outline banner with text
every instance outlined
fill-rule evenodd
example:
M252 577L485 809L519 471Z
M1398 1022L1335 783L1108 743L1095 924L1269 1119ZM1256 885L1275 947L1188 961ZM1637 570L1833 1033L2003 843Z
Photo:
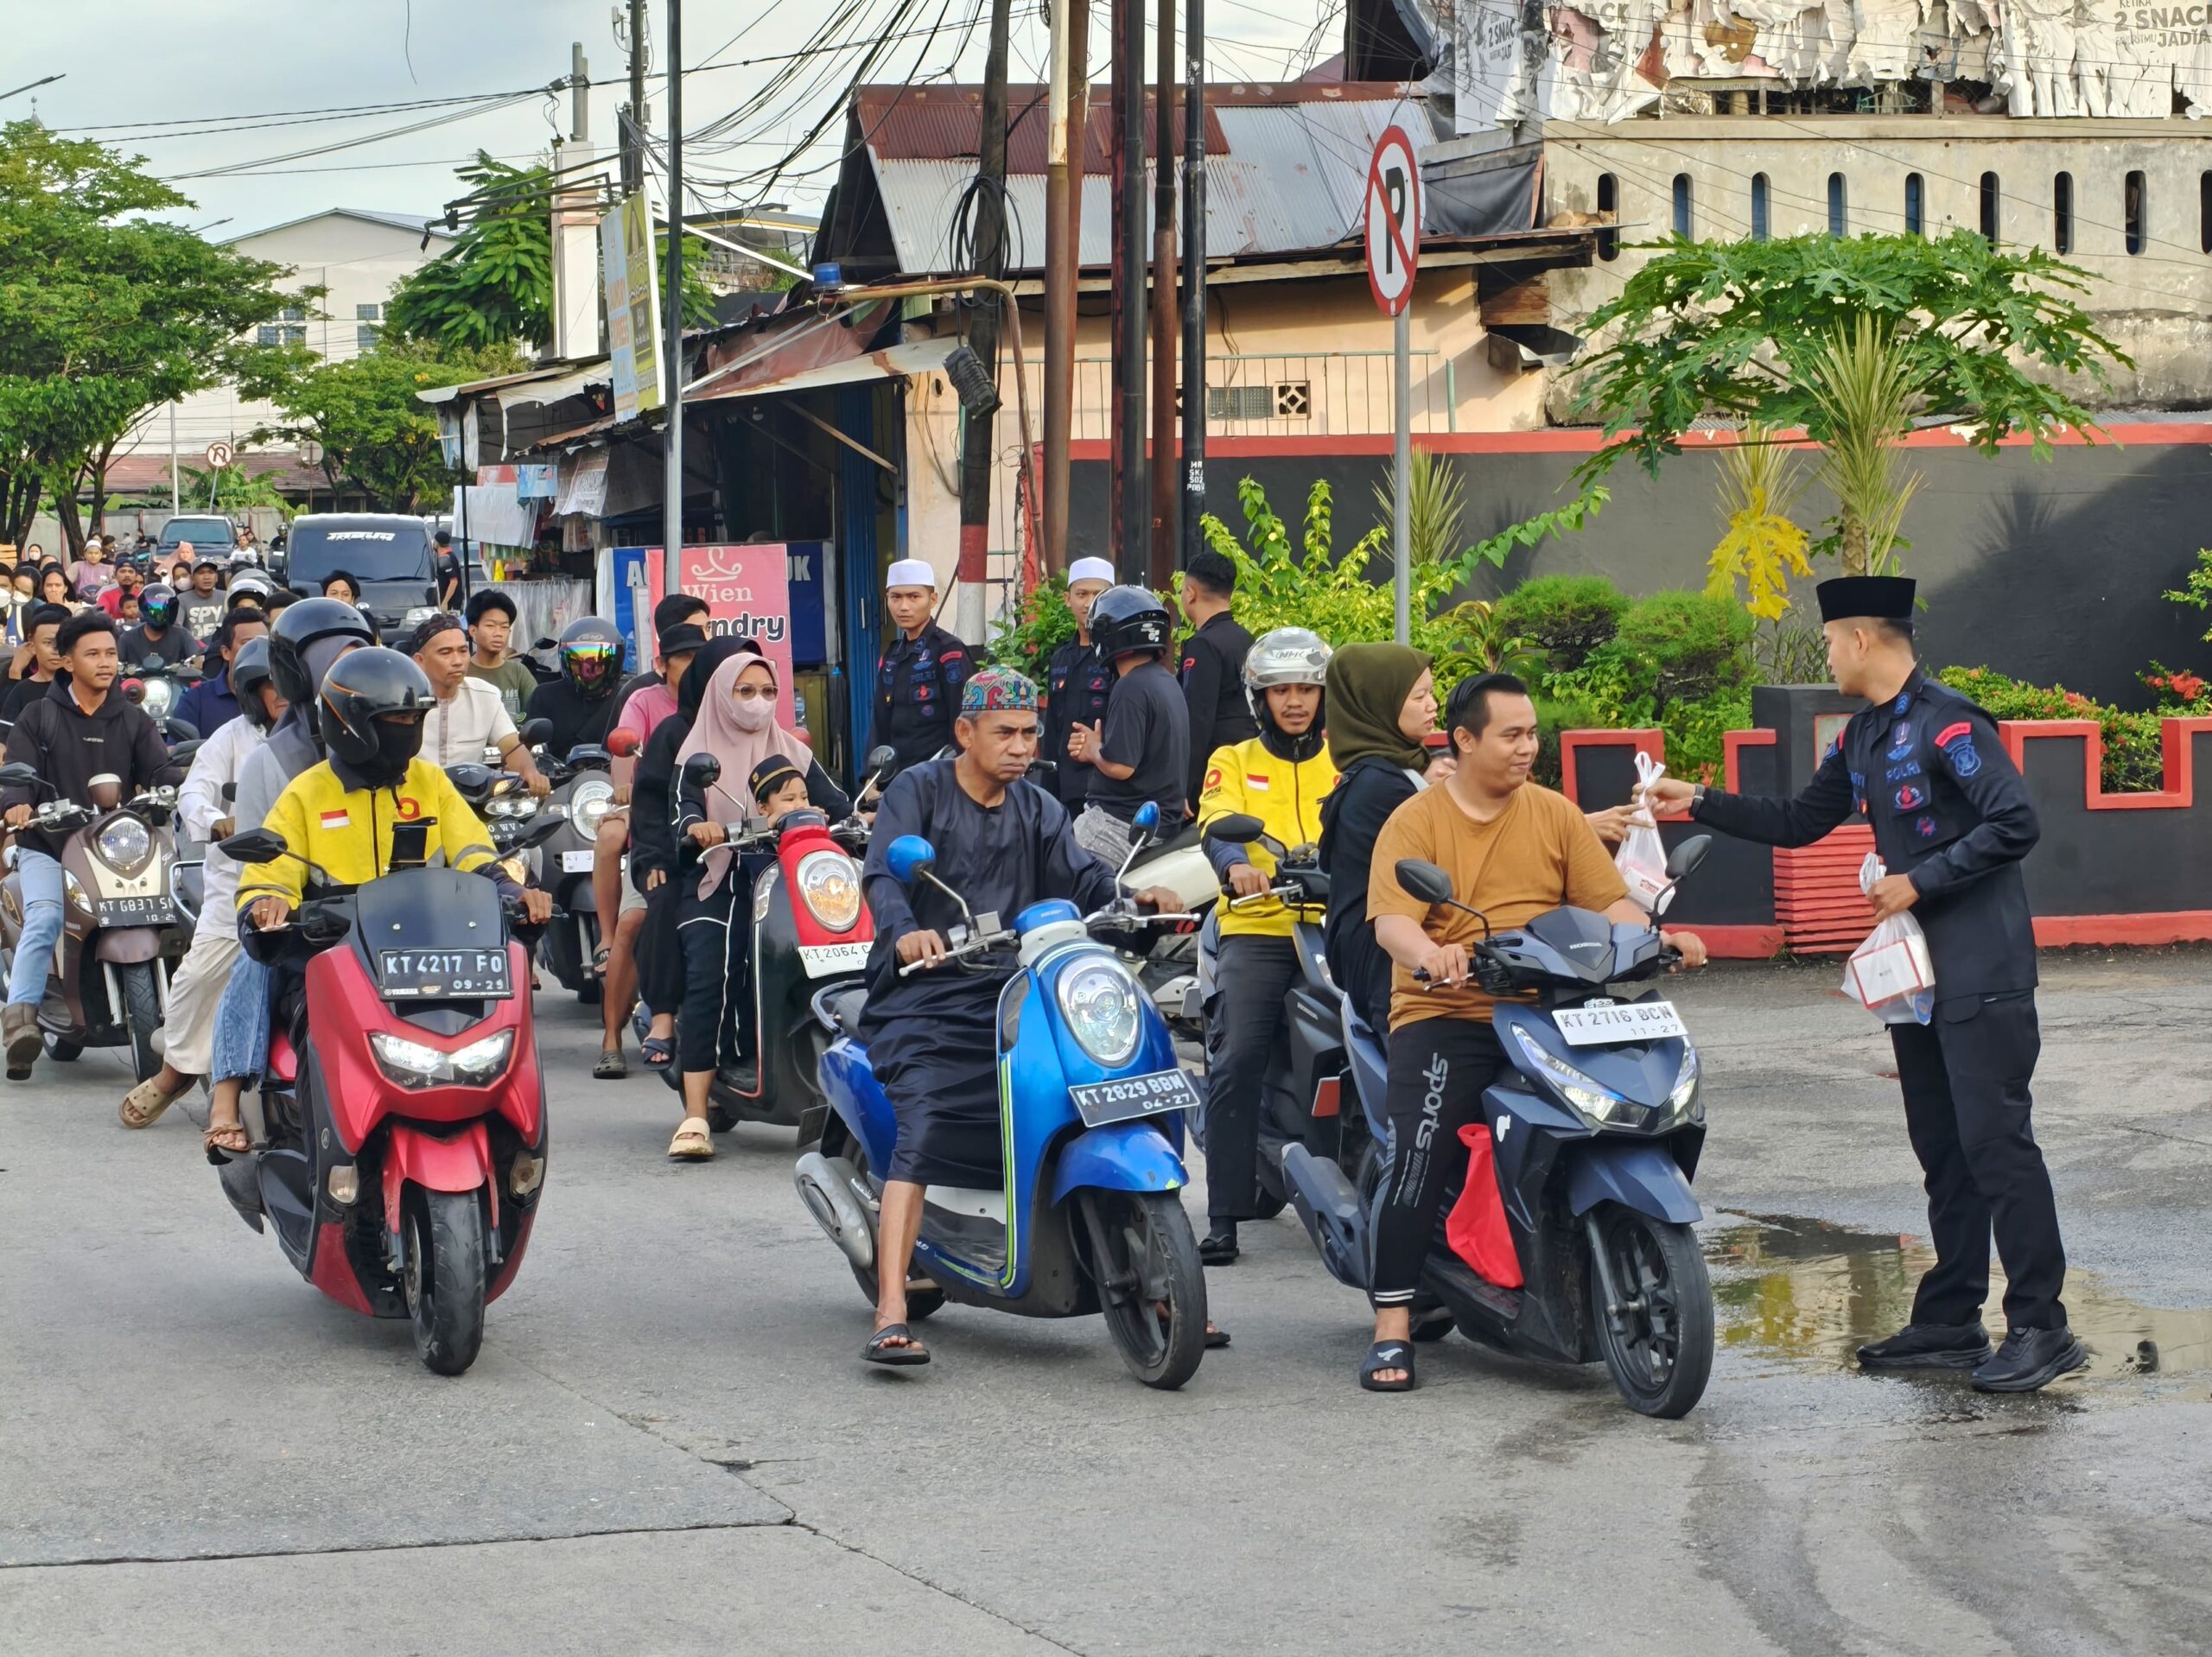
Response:
M688 545L683 549L681 589L704 600L709 606L709 634L753 638L776 669L784 694L779 699L779 721L791 722L794 653L788 562L790 549L784 543L754 543L740 545ZM640 549L635 569L643 574L648 596L643 608L646 618L663 595L662 558L659 548Z

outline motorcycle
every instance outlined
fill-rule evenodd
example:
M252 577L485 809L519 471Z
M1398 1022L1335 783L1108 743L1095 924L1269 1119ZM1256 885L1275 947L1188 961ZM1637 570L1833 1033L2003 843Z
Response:
M1577 1365L1602 1359L1624 1403L1643 1414L1677 1419L1699 1401L1709 1376L1715 1337L1711 1283L1692 1227L1702 1213L1690 1186L1706 1132L1698 1055L1673 1004L1653 996L1611 993L1669 971L1681 958L1650 925L1615 924L1588 911L1556 907L1514 931L1492 936L1487 919L1455 897L1449 876L1435 865L1408 859L1395 867L1401 886L1424 903L1457 908L1482 920L1484 936L1471 947L1471 976L1491 995L1536 994L1535 1004L1500 1000L1492 1023L1510 1065L1483 1094L1483 1121L1465 1130L1470 1168L1446 1194L1446 1222L1424 1266L1415 1334L1440 1335L1453 1324L1471 1339L1528 1355ZM1332 1276L1357 1289L1369 1287L1370 1241L1385 1180L1361 1191L1336 1163L1294 1144L1281 1157L1293 1201ZM1389 1145L1382 1108L1383 1061L1374 1033L1360 1026L1350 1034L1359 1095L1379 1145ZM1709 836L1695 836L1675 848L1659 911L1710 848Z
M460 1374L480 1349L486 1308L511 1286L528 1242L547 1166L549 1129L518 908L503 905L497 888L480 873L420 867L420 826L402 823L391 873L358 887L315 888L285 925L256 934L248 944L261 959L304 957L296 1012L277 1023L257 1098L257 1150L238 1157L212 1152L226 1197L251 1229L272 1228L283 1255L317 1290L364 1316L410 1319L418 1356L436 1374ZM292 855L274 832L255 828L219 843L242 863ZM413 857L403 849L409 828L418 830Z
M64 925L38 1018L47 1051L55 1060L73 1061L88 1047L129 1046L137 1080L148 1080L161 1068L155 1038L163 1021L168 981L189 940L169 892L176 788L163 785L147 789L126 803L99 807L54 797L38 805L27 827L63 841ZM12 846L6 855L10 873L0 886L0 957L10 969L24 927L23 900ZM0 766L0 785L51 791L32 766L18 762ZM175 750L178 761L188 760L196 743Z
M924 838L906 835L892 844L888 866L903 885L937 884L968 917L951 938L944 969L1013 946L1021 967L1000 995L1000 1073L1006 1133L1004 1187L995 1190L929 1189L913 1257L913 1273L930 1280L907 1292L909 1321L927 1317L947 1301L1036 1317L1104 1316L1111 1338L1130 1372L1153 1387L1179 1388L1195 1374L1204 1352L1207 1297L1195 1241L1179 1195L1187 1179L1180 1156L1184 1114L1198 1104L1160 1018L1108 938L1125 950L1162 917L1141 917L1125 897L1086 917L1064 899L1032 904L1005 925L995 912L978 916L933 877L934 851ZM854 983L817 992L815 1013L830 1042L819 1066L826 1108L808 1124L793 1180L809 1211L844 1254L862 1293L874 1303L880 1192L896 1133L893 1114L857 1032L867 988ZM1137 816L1142 840L1158 821L1149 803Z
M542 872L537 881L568 914L568 923L546 930L540 946L540 960L556 981L588 1006L599 1004L602 986L593 965L602 934L592 878L599 826L613 803L616 788L608 773L615 755L607 746L578 745L561 761L541 756L538 765L556 785L539 809L559 822L538 849Z
M176 717L175 712L187 689L205 676L191 663L165 663L157 657L148 656L139 673L123 679L119 687L125 700L141 708L153 720L165 744L173 749L181 743L199 739L201 733L189 722Z

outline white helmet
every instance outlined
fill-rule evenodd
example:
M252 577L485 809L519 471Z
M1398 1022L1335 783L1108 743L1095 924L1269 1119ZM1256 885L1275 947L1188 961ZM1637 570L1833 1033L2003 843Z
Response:
M1293 626L1273 630L1252 642L1242 669L1248 703L1255 719L1266 727L1270 725L1265 712L1265 692L1269 687L1296 684L1323 686L1332 651L1325 640L1311 629Z

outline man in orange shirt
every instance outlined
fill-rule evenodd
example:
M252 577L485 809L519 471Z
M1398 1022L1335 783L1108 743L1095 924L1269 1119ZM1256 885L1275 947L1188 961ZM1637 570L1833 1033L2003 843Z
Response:
M1376 1311L1375 1337L1360 1376L1369 1391L1408 1391L1414 1386L1409 1311L1447 1185L1462 1162L1460 1127L1482 1120L1481 1095L1508 1062L1491 1021L1496 1000L1469 983L1470 945L1484 936L1480 922L1456 908L1431 908L1399 886L1395 867L1403 858L1431 861L1449 873L1459 900L1484 913L1493 931L1510 930L1562 904L1601 913L1612 922L1648 926L1589 822L1566 797L1529 781L1538 748L1538 715L1523 682L1507 674L1484 674L1461 682L1451 696L1446 719L1458 765L1446 783L1421 791L1395 810L1376 840L1368 901L1377 943L1393 960L1387 1106L1391 1159L1375 1231L1370 1294ZM1702 942L1687 934L1662 934L1692 968L1706 961Z

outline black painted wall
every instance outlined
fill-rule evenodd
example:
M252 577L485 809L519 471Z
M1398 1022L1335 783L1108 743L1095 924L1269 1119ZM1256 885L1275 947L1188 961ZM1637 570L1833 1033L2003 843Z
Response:
M2037 738L2024 745L2024 773L2037 813L2042 837L2023 867L2031 910L2037 915L2147 913L2212 910L2212 731L2194 735L2195 798L2191 808L2088 809L2083 770L2087 737Z

